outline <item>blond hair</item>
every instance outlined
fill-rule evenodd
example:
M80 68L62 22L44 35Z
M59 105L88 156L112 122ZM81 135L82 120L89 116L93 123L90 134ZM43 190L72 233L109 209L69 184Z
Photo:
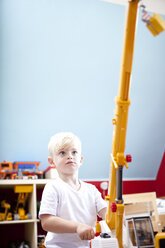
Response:
M54 158L54 156L58 151L76 143L76 145L80 151L81 153L81 142L79 138L77 136L70 132L60 132L62 133L58 133L52 136L49 142L48 146L48 150L51 158Z

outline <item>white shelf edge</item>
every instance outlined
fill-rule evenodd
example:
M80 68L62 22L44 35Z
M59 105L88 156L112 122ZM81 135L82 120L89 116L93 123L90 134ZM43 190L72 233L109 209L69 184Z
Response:
M4 221L0 221L0 225L9 224L23 224L30 223L39 222L39 219L30 219L26 220L18 220Z
M55 180L53 179L26 179L28 180L20 179L13 179L15 180L9 179L4 179L0 180L0 185L10 185L21 184L25 184L23 185L27 184L31 184L42 185L47 184L45 183L52 181L50 180Z

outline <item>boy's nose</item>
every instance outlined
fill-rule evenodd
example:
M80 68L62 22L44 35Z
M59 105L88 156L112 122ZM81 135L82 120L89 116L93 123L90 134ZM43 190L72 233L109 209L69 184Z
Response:
M68 153L68 158L72 158L72 153Z

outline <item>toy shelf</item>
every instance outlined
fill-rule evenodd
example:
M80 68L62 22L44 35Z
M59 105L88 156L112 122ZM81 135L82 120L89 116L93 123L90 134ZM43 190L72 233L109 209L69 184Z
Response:
M52 180L53 179L27 179L29 180L15 179L14 180L8 179L10 180L0 180L0 201L6 200L6 202L9 201L10 203L17 200L17 193L14 193L14 187L18 185L22 186L26 186L27 185L32 186L32 191L29 195L27 201L27 208L29 213L31 214L31 218L26 220L10 220L0 221L1 244L3 248L7 248L9 242L16 241L20 240L23 241L25 240L29 242L30 246L30 248L37 248L37 238L38 234L43 234L38 232L43 232L40 225L40 220L38 219L37 206L38 202L40 202L43 189L46 183ZM6 236L7 232L9 234Z
M17 224L26 223L30 223L37 221L35 219L30 219L28 220L19 220L5 221L0 221L0 225L9 224L7 225L12 224ZM40 221L38 220L37 220L38 223Z

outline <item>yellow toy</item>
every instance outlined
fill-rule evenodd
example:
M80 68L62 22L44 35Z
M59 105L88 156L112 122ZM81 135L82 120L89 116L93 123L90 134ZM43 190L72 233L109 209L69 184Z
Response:
M164 247L159 244L162 242L163 242L162 245L165 245L165 233L163 232L161 233L157 233L155 237L155 248Z
M157 14L153 14L152 18L147 11L145 9L145 5L142 4L140 7L142 8L142 22L143 20L146 24L146 26L150 31L153 35L154 36L158 35L160 33L165 30L165 22L163 18L159 15Z
M26 201L30 192L31 194L33 190L33 186L31 185L16 185L14 188L14 192L19 194L18 197L17 204L15 209L14 218L16 220L24 220L29 219L31 218L31 214L26 214L25 209L25 207Z
M101 226L98 220L95 225L95 230L96 228L95 235L95 236L99 236L101 232Z
M136 21L137 11L139 0L133 1L128 1L128 8L127 10L126 21L124 39L124 44L123 48L120 74L120 78L118 95L116 98L116 102L115 117L112 121L114 128L112 146L111 162L110 181L108 192L108 196L106 198L108 201L108 208L106 216L106 222L110 229L116 231L116 238L118 239L119 247L122 248L122 232L123 218L124 206L122 198L122 171L124 166L128 167L126 163L131 161L131 156L124 157L126 134L128 113L128 109L130 104L129 94L131 73L132 69L133 56L135 33ZM117 206L116 212L111 211L111 204L116 202Z
M6 202L4 199L1 203L1 209L2 207L4 209L4 213L0 213L0 221L8 221L12 220L12 214L13 213L9 212L10 207L11 208L10 204L6 203Z
M160 33L165 30L165 22L161 16L157 14L155 14L150 18L149 23L146 24L147 27L155 37L157 35Z
M108 207L106 215L106 222L110 229L110 230L115 231L115 235L118 241L119 248L123 248L123 239L122 235L123 229L123 220L124 206L122 196L122 173L124 165L127 169L128 167L127 162L131 162L131 155L124 156L127 126L128 112L130 102L129 95L131 74L132 70L133 57L134 47L135 33L137 14L138 4L140 0L128 0L128 4L127 9L125 26L124 35L124 40L121 65L119 86L118 95L115 100L116 102L115 117L112 121L114 127L112 144L111 163L111 167L110 171L109 182L108 195L105 197L108 202ZM157 16L153 16L154 17L150 20L155 27L160 21ZM110 206L116 203L116 211L112 210Z

